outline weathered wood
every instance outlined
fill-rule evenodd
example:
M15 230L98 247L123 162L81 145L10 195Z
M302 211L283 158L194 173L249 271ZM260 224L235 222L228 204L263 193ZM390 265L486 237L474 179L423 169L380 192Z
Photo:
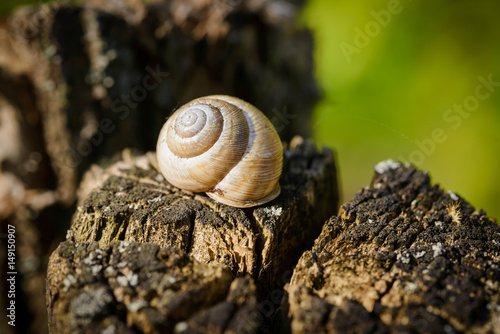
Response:
M284 141L296 134L309 135L310 113L318 95L312 73L312 39L310 33L297 27L294 22L302 1L219 0L127 1L94 1L69 4L53 1L41 6L20 8L5 18L0 18L0 140L0 226L3 232L8 223L18 226L18 255L19 271L19 292L27 302L18 302L17 314L20 319L29 319L20 323L19 332L43 333L46 316L43 287L48 257L64 237L74 210L77 187L84 172L94 163L109 163L111 157L126 147L136 147L144 152L154 150L158 132L164 120L174 109L193 98L214 93L235 95L256 105L270 117ZM0 284L0 304L6 307L3 288ZM0 323L0 332L9 333L13 329ZM0 317L4 317L4 307L0 307ZM0 258L1 267L6 263Z
M197 262L222 268L235 277L248 277L256 281L257 289L251 295L259 301L268 298L270 290L283 287L282 275L291 269L304 250L312 246L312 242L319 233L324 221L335 212L337 205L337 189L334 158L331 150L324 148L320 154L311 143L305 142L285 151L283 174L280 181L282 192L278 198L264 205L255 208L241 209L227 206L216 202L205 195L182 191L167 183L157 168L155 153L135 156L128 150L123 152L122 159L106 169L95 166L84 177L80 189L80 200L66 241L52 256L48 271L47 289L48 307L51 320L50 327L55 333L80 330L84 328L96 329L115 321L98 319L99 324L93 322L94 314L77 315L83 319L72 319L76 307L67 307L96 280L106 274L106 266L100 262L92 264L84 275L78 265L73 265L64 248L74 249L79 245L89 245L89 249L79 246L80 260L96 258L94 252L111 252L110 245L115 245L118 240L131 243L136 247L153 244L161 249L175 248L190 255ZM217 311L201 306L195 310L203 313L190 320L186 320L188 324L199 322L218 322ZM188 281L182 288L189 292L186 303L197 303L196 295L197 287ZM171 329L176 322L170 323L167 310L159 309L164 318L157 324ZM69 274L79 283L70 289L63 285ZM110 281L100 282L94 289L105 289L114 291ZM263 325L262 314L247 319L256 322L258 326ZM82 325L70 327L63 326L67 319ZM138 285L132 288L134 296L141 293ZM108 314L105 318L117 316L116 311ZM140 266L146 266L146 260L139 260ZM117 299L116 293L109 293L112 298ZM65 258L64 265L60 264L61 256ZM139 276L139 282L143 281L145 276ZM157 270L151 269L153 275Z
M290 283L286 288L288 296L283 303L293 333L461 333L500 333L500 227L481 210L477 210L456 194L431 184L428 173L390 161L377 165L372 185L360 190L351 201L342 206L338 215L328 221L311 251L306 251L297 264Z
M48 268L47 287L47 298L49 314L49 327L53 333L94 333L101 332L138 333L207 333L230 333L255 332L256 324L251 315L256 309L255 285L250 277L246 276L233 279L231 272L220 265L211 265L203 264L189 257L185 252L173 247L161 248L154 244L123 241L114 241L107 246L100 248L97 242L74 243L70 242L63 242L51 257Z
M156 156L152 153L137 158L124 153L124 159L105 170L95 167L82 181L82 196L67 239L76 242L97 241L102 248L114 240L123 240L154 243L162 247L176 247L185 251L201 262L208 263L216 262L228 266L235 275L249 274L257 280L262 293L275 286L283 272L289 269L320 232L324 221L337 210L337 189L334 158L332 151L326 148L319 154L311 143L303 143L285 152L283 173L280 182L282 192L277 199L256 208L240 209L218 203L203 194L195 194L179 190L166 182L157 168Z

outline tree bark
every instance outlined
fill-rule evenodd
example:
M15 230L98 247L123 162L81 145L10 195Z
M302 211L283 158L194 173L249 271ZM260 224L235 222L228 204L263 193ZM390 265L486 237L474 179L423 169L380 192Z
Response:
M312 242L319 233L324 221L335 212L338 200L335 167L332 151L326 148L317 153L313 144L305 142L284 152L284 168L280 183L283 192L274 200L256 208L240 209L218 203L205 195L183 191L168 184L158 170L154 153L134 157L128 150L124 151L122 160L105 169L95 166L85 175L80 188L80 199L66 242L52 255L48 270L47 291L51 330L56 333L93 330L114 322L118 316L121 325L133 330L137 324L126 319L137 317L127 310L126 316L108 310L126 309L128 304L118 297L114 283L104 277L109 264L101 261L89 263L85 270L80 268L96 257L95 252L104 252L103 258L112 256L118 240L139 247L154 247L155 251L174 248L188 254L200 268L220 268L229 275L224 286L227 291L233 277L244 277L246 282L255 281L257 288L251 288L247 293L260 302L269 299L272 293L279 292L303 251L312 246ZM161 319L152 332L161 328L178 331L187 325L179 323L197 321L220 322L218 318L212 319L212 307L226 298L224 294L195 308L190 307L205 297L197 294L199 282L187 282L181 289L186 292L186 305L182 304L182 317L170 316L170 309L178 307L174 298L155 308ZM109 291L109 306L103 307L98 316L94 313L74 314L79 307L72 305L89 293L96 294L93 287L99 291ZM132 273L139 269L139 282L145 279L142 267L147 267L152 274L158 274L158 280L164 280L163 272L178 269L162 266L152 270L148 264L151 259L142 259L135 265L133 257L124 264ZM247 321L257 322L250 329L268 324L273 312L247 317ZM207 272L206 277L216 286L221 278ZM221 316L230 323L233 308ZM131 295L141 295L143 287L137 285ZM257 312L256 305L245 304L251 313ZM273 298L273 307L278 308L281 299ZM73 259L77 247L81 253L78 259ZM70 319L71 327L64 327L65 319ZM145 297L147 303L156 306L156 302ZM68 286L68 281L77 283Z
M342 206L338 215L331 218L325 225L312 250L305 252L297 264L290 283L285 287L288 295L284 300L285 314L292 333L463 333L496 333L500 331L500 227L481 210L476 210L458 195L431 184L428 173L390 161L378 164L372 185L360 190L351 201Z

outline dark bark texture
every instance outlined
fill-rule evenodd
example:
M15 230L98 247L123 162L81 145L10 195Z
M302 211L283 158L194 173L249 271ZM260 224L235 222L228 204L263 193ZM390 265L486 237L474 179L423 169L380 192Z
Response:
M244 282L256 281L256 286L245 292L253 302L269 301L273 294L273 307L277 309L281 300L274 297L281 289L299 257L319 234L325 220L336 212L338 198L335 167L332 151L327 149L317 153L313 144L303 143L285 151L283 172L280 182L282 193L274 200L256 208L240 209L218 203L203 194L195 194L180 190L168 184L156 167L156 156L152 153L135 157L127 149L120 160L105 170L95 165L85 176L80 187L80 200L66 241L52 254L48 269L47 292L50 327L54 333L67 332L91 331L114 322L115 317L131 331L154 332L163 328L169 331L177 330L197 321L208 321L210 327L214 321L225 331L236 309L245 306L248 323L239 321L237 325L248 327L249 331L269 325L274 312L259 313L255 305L244 301L237 307L220 309L221 315L212 309L215 304L228 302L226 293L232 283L233 277L244 278ZM177 299L169 299L160 305L156 293L145 293L146 302L155 309L151 318L143 319L143 328L124 318L137 317L126 310L128 304L117 293L115 282L106 278L106 268L111 265L109 259L92 262L96 257L95 252L104 252L103 258L109 258L116 249L118 239L137 248L143 245L153 253L168 252L174 248L190 257L199 268L207 268L206 279L216 286L222 285L213 300L207 297L206 305L191 306L205 299L204 295L212 292L199 291L199 281L185 279L181 289L186 292L179 307ZM98 294L93 289L108 291L111 306L103 308L98 315L87 313L78 316L76 320L72 318L77 307L70 307L83 294ZM138 271L138 282L148 281L146 271L158 276L159 281L166 280L164 270L179 270L168 266L150 267L150 258L130 257L124 264L128 269L122 274L128 277ZM130 303L142 294L142 288L148 291L154 288L137 285L132 288ZM223 279L209 271L208 268L220 268L216 273L227 272L224 283L217 283ZM80 256L77 260L72 257L77 248ZM181 313L177 318L168 312ZM80 268L88 261L85 271ZM67 286L69 281L76 283Z
M49 327L53 333L96 333L100 332L127 333L209 333L251 333L256 331L257 324L251 314L257 312L255 286L252 279L246 276L233 279L231 272L220 265L202 264L175 247L161 248L154 244L123 241L113 241L108 246L100 248L98 242L85 242L81 243L63 242L53 254L49 263L47 298L49 310Z
M0 21L0 224L2 236L6 235L7 223L16 226L18 283L17 316L21 320L15 329L21 332L45 333L47 320L44 296L44 279L49 255L63 239L75 209L76 191L83 174L93 163L109 164L112 156L128 146L145 152L154 150L159 129L167 116L176 108L194 98L214 93L234 95L250 102L266 113L277 129L282 139L288 142L294 134L309 136L310 113L318 94L312 75L312 38L308 31L297 28L295 19L303 1L219 0L215 1L195 0L154 1L125 0L95 1L65 5L57 1L37 7L20 8ZM5 282L5 248L0 246L1 279ZM0 305L6 306L5 291L0 285ZM0 323L0 333L11 333L13 329ZM0 317L5 319L5 307L0 307Z
M288 296L284 301L288 323L293 333L500 333L500 227L481 210L477 210L456 194L431 184L428 173L390 161L378 164L371 186L361 189L352 200L341 207L339 214L328 221L311 251L305 252L296 266L290 284L286 286Z

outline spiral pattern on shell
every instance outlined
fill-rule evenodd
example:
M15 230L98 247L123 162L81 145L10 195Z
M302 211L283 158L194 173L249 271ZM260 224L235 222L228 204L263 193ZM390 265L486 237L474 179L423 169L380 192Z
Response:
M270 121L255 107L245 101L229 96L215 95L196 99L178 109L167 121L161 130L157 146L158 161L161 172L170 183L179 188L195 192L205 192L217 201L237 207L249 207L268 202L280 194L279 179L282 169L282 146L279 137Z

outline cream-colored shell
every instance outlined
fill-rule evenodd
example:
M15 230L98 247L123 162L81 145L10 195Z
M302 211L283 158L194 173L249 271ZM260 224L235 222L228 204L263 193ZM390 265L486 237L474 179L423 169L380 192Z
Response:
M265 203L277 197L280 192L279 180L282 169L283 150L280 139L272 124L257 108L242 100L231 96L215 95L196 99L178 109L167 121L161 130L157 145L157 157L161 172L171 184L182 189L197 192L207 192L208 196L222 203L237 207L250 207Z

